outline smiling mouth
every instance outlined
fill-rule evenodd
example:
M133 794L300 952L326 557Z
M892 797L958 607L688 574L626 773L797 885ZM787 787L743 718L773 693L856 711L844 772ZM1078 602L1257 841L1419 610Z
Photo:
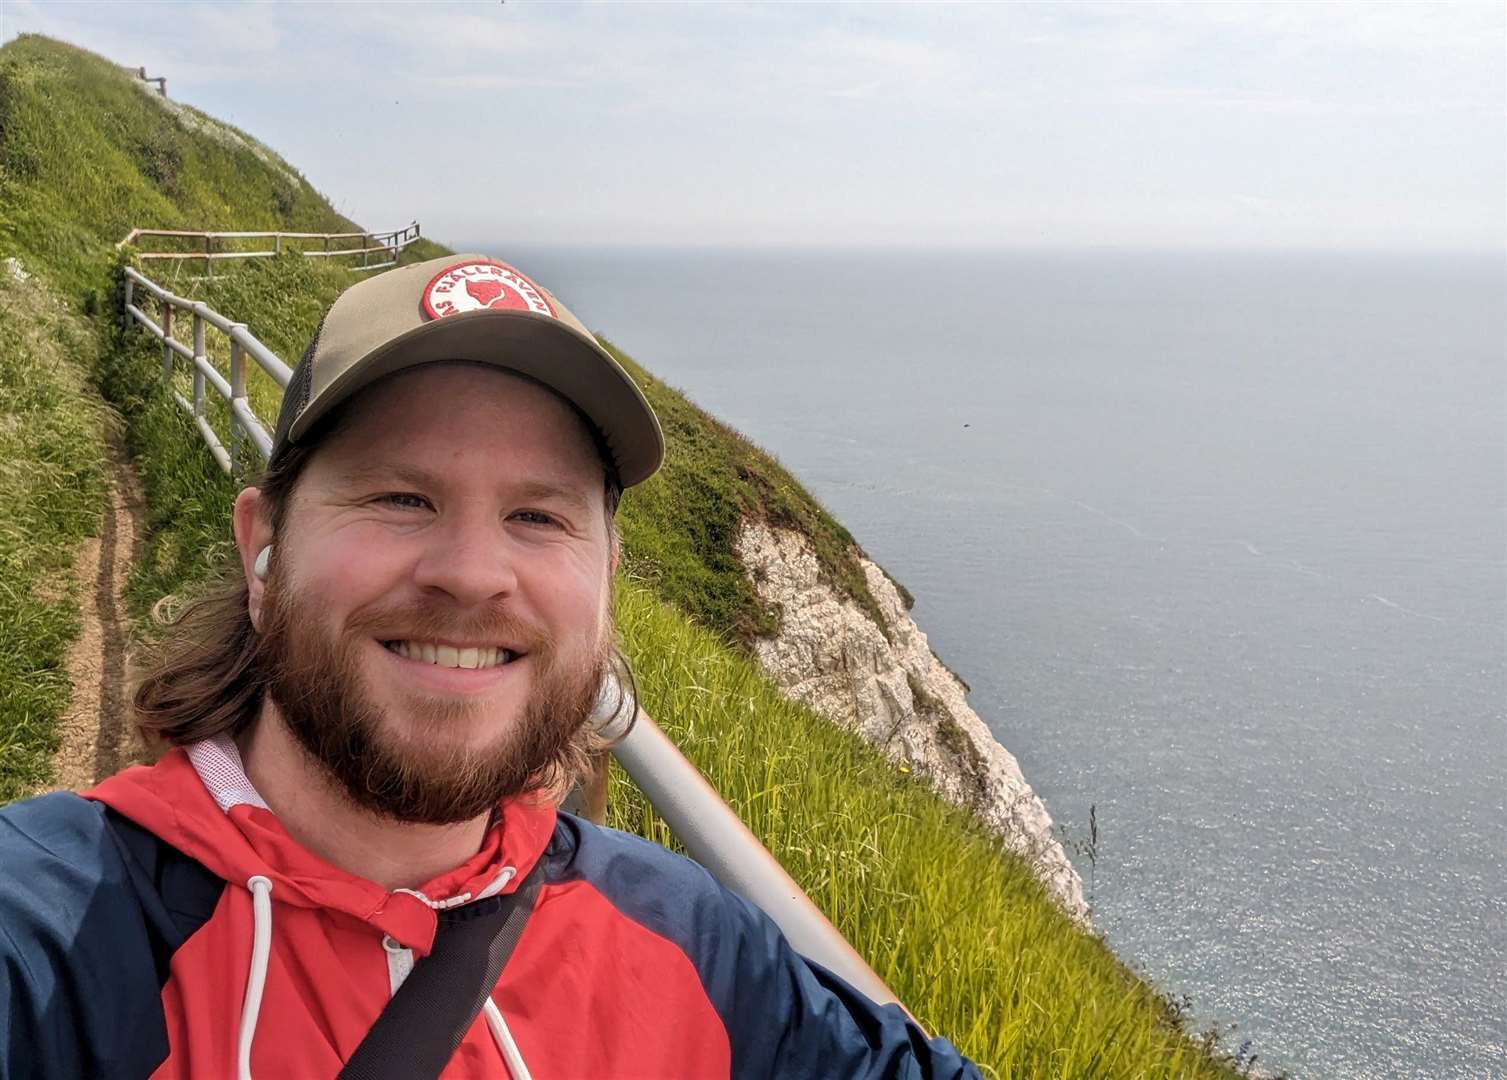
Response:
M503 666L525 655L503 647L460 647L429 641L405 640L382 641L384 647L400 656L410 660L448 668L481 669Z

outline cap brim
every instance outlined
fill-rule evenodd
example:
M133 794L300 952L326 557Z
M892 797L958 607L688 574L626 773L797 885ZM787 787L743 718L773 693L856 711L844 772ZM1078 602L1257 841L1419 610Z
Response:
M598 428L624 487L644 481L660 467L664 452L663 436L655 414L631 377L597 342L555 318L528 311L483 309L429 321L387 342L349 366L345 373L308 403L290 427L289 440L296 443L317 420L364 387L389 374L426 363L444 361L475 361L525 375L556 391L572 403Z

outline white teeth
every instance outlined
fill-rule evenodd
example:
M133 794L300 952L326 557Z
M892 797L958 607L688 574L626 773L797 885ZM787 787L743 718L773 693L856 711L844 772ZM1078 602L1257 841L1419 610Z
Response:
M506 648L490 647L470 647L460 648L428 642L398 640L389 643L389 648L399 655L412 660L421 661L452 668L477 669L492 667L507 663L515 658L515 654Z

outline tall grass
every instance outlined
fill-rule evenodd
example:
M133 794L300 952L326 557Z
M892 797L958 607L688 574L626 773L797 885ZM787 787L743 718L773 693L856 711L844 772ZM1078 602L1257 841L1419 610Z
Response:
M922 782L901 774L865 743L784 697L750 659L729 649L638 584L619 582L615 612L623 643L634 664L644 705L895 992L930 1030L945 1034L974 1059L1001 1077L1227 1076L1203 1046L1177 1029L1172 1007L1118 961L1100 939L1081 930L1052 903L1030 871L964 813L938 799ZM614 768L609 800L611 824L672 844L668 830L627 778Z
M21 282L0 266L0 804L50 781L57 744L56 721L68 704L71 689L64 663L79 625L77 588L71 572L79 543L99 527L105 489L102 438L105 410L86 382L96 339L40 281Z

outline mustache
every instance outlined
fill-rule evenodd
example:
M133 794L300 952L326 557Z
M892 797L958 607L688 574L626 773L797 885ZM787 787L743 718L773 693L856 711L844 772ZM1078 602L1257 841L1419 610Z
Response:
M502 643L519 652L550 652L554 645L554 637L546 629L520 617L504 601L494 600L482 607L461 607L438 598L426 598L417 602L381 605L358 609L345 621L347 634L374 637L384 641L397 639L474 641Z

